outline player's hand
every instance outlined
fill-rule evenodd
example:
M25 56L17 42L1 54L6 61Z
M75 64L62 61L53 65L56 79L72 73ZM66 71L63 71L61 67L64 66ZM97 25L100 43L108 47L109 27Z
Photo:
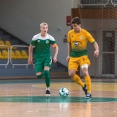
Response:
M94 56L97 57L98 57L99 53L99 50L95 50L94 52Z
M53 62L56 63L57 61L57 57L53 57Z
M67 56L66 61L69 61L70 60L70 56Z
M32 59L33 58L29 59L31 58L28 59L28 64L33 64Z

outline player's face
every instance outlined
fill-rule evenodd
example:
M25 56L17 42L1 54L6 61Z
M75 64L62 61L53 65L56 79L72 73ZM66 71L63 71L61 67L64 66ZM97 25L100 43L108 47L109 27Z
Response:
M77 24L72 24L72 26L75 32L80 32L81 27L80 23L79 25Z
M46 25L44 25L40 27L41 33L47 33L48 31L48 26Z

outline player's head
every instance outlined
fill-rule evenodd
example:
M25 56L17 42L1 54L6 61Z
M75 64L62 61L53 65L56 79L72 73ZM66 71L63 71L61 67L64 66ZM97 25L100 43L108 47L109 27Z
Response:
M80 17L76 17L72 19L71 23L73 28L75 32L79 32L81 28L81 22L79 18Z
M48 31L48 24L44 22L40 24L40 29L41 33L47 33Z

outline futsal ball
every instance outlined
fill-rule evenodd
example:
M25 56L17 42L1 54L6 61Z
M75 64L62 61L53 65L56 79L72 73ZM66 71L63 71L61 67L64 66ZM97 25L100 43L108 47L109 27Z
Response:
M59 95L64 98L66 98L69 94L69 92L67 88L61 88L59 91Z

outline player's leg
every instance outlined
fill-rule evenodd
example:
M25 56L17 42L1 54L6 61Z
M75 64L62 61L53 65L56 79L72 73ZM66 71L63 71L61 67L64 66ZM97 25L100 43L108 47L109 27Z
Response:
M45 66L44 69L45 80L46 86L46 96L50 96L50 75L49 68L50 70L49 66Z
M35 68L37 78L44 78L43 69L44 69L44 65L43 61L45 60L42 59L38 59L37 61L36 59Z
M78 66L79 66L76 58L70 58L68 66L68 73L71 79L83 87L82 88L86 87L85 86L85 85L82 81L80 77L76 74L76 72L78 68Z
M52 62L52 57L47 57L44 62L44 73L45 77L46 89L46 96L50 96L50 70Z
M85 67L82 66L81 68L84 75L85 81L86 82L86 86L87 86L87 94L86 97L87 99L91 98L92 96L91 96L91 79L88 72L88 67L86 67L86 66L88 66L87 64L84 64ZM85 66L86 65L86 66Z
M81 58L80 63L81 68L84 76L87 88L87 93L86 97L87 99L91 98L91 79L89 75L88 68L89 64L90 66L90 61L87 56L85 56Z

